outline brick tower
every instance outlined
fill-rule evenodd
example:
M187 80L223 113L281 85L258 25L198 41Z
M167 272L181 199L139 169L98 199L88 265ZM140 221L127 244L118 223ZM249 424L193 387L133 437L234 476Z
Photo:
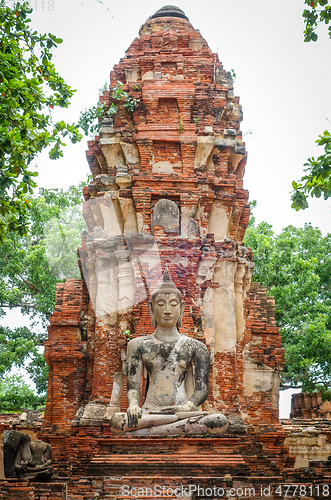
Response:
M69 280L57 287L56 306L51 321L45 355L50 369L46 410L42 437L53 445L55 465L60 476L96 476L115 490L120 482L102 479L106 476L126 477L139 484L155 473L160 480L173 485L186 475L201 478L216 476L223 481L240 476L246 484L253 471L272 471L274 477L290 462L278 418L279 377L283 364L283 349L274 318L274 302L263 287L251 282L253 255L242 243L249 218L248 192L243 187L243 176L247 157L240 127L242 112L238 97L234 96L232 77L182 11L176 7L166 5L141 25L139 34L110 75L110 89L100 97L106 108L117 110L102 121L99 136L89 142L87 156L93 178L85 192L84 215L88 229L80 251L82 281ZM110 430L109 418L116 411L126 411L125 355L127 339L152 333L147 302L166 266L186 302L181 332L205 343L210 352L211 362L209 396L203 408L210 413L223 413L230 418L243 420L247 429L245 434L230 434L220 437L139 438L113 436Z

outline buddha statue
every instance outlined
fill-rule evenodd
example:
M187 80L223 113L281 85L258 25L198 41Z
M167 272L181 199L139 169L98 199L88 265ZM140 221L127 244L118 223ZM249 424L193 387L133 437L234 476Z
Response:
M179 333L177 326L180 326L185 305L180 292L171 278L167 267L162 280L152 295L149 305L153 326L157 325L153 334L133 339L127 345L127 390L128 408L126 413L114 413L110 422L112 433L128 433L132 435L184 435L222 434L227 431L228 423L227 418L222 414L208 414L201 410L201 405L207 398L208 394L210 357L207 347L201 342ZM144 366L147 372L147 388L145 401L140 408L142 374Z
M5 430L3 438L4 450L4 469L6 478L14 478L14 477L27 479L30 481L43 482L47 482L51 480L53 474L52 459L52 449L50 445L40 440L35 440L31 441L31 437L27 434L16 430L16 426L14 423L12 430Z

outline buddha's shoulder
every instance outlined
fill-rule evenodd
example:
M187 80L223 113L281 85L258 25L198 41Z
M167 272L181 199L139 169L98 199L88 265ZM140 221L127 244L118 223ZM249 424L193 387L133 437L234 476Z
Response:
M150 335L146 335L139 337L137 337L133 339L128 342L128 348L132 348L131 349L140 347L141 346L147 341L151 341L155 340L152 334Z
M209 352L205 344L199 340L196 339L191 337L188 337L184 335L181 336L186 338L186 340L185 345L192 350L195 351L208 354L209 356Z

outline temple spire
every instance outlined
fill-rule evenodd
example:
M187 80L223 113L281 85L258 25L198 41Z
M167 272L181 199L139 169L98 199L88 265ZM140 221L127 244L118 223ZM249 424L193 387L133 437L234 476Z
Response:
M182 10L176 6L171 5L168 5L164 6L160 9L153 15L152 14L151 19L155 18L166 17L177 17L189 20L188 18Z

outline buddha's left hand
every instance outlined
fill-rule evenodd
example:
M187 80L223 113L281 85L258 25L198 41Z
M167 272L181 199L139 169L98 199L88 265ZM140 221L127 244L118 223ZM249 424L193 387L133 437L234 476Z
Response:
M174 406L162 407L161 412L161 413L170 414L182 412L189 412L196 411L197 409L195 405L190 401L187 401L184 405L178 406Z

